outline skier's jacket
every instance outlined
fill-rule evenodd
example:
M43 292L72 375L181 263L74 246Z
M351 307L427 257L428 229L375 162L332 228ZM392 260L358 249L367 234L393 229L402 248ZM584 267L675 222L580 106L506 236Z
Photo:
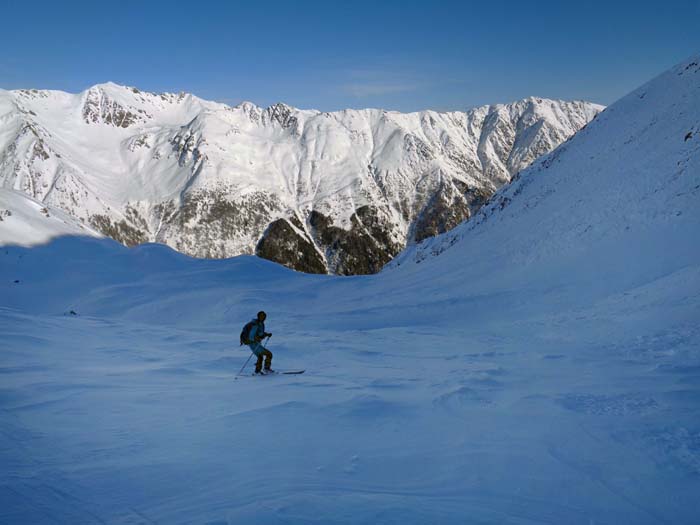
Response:
M259 336L260 340L261 340L265 333L265 327L264 322L254 318L245 326L250 326L247 334L242 334L242 344L248 344L248 345L257 343L256 336Z

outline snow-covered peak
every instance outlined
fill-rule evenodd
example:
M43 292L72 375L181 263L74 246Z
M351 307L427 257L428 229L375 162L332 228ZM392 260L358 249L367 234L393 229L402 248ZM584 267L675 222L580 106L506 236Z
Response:
M117 126L115 127L127 128L135 124L144 123L153 117L142 109L118 100L127 97L114 97L114 95L121 95L121 92L114 93L115 89L110 85L103 85L101 86L95 86L86 91L84 95L82 115L85 123L102 123Z

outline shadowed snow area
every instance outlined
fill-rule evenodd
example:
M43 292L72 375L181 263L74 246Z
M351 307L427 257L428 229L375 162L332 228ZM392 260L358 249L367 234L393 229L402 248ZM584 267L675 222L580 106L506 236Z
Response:
M471 220L453 231L409 250L380 275L343 278L300 274L254 257L207 261L191 259L157 244L128 249L109 240L65 236L35 248L3 247L0 251L0 523L256 523L696 524L700 519L696 504L700 481L700 56L668 71L607 109L582 132L534 165ZM304 376L234 377L249 355L237 342L240 327L260 309L267 310L274 369L306 369Z

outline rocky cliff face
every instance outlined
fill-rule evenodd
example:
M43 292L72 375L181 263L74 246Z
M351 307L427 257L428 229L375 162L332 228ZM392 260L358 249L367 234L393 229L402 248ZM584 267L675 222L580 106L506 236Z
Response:
M547 153L587 124L603 107L584 102L568 102L531 98L511 104L480 107L466 112L439 113L430 111L406 114L377 110L347 110L333 113L299 110L280 103L264 109L247 102L233 108L185 94L155 94L106 83L76 95L52 91L0 91L0 186L25 192L33 198L63 210L122 243L162 242L196 257L227 257L251 252L304 272L351 274L376 272L410 243L450 230L477 210L499 188L540 155Z

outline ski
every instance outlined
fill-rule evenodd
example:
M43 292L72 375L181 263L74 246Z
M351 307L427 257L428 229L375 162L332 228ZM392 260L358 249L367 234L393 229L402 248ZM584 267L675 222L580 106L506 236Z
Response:
M279 375L297 375L302 374L305 372L305 368L304 370L295 370L281 371L277 371L269 373L258 374L254 373L252 375L253 377L258 376Z

